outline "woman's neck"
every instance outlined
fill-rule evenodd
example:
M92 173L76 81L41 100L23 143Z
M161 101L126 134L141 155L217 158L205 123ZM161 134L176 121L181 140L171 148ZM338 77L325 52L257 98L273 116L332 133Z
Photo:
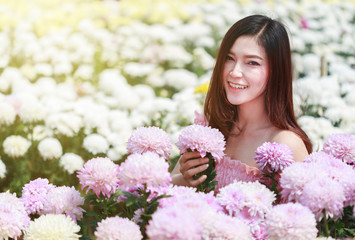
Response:
M265 108L263 102L250 102L252 103L244 104L238 106L238 120L236 124L237 129L241 132L251 132L256 131L262 129L268 128L273 126L270 121L265 110Z

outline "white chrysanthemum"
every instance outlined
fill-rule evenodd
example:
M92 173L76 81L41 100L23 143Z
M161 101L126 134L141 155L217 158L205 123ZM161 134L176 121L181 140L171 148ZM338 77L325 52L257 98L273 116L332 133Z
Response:
M84 161L81 156L78 155L74 153L65 153L60 159L60 164L68 173L72 174L76 171L82 169L84 164Z
M84 138L83 147L92 154L105 153L108 151L109 147L109 145L106 139L102 135L96 134L90 134Z
M53 74L53 70L51 65L47 63L38 63L34 65L34 69L37 74L40 74L46 76L51 76Z
M45 112L43 107L41 103L38 101L24 101L22 105L19 112L19 115L22 121L26 123L34 122L44 120L45 116Z
M68 75L72 73L73 67L71 63L67 60L66 60L56 63L53 67L53 75Z
M306 73L314 72L318 72L320 68L320 58L318 55L309 53L310 54L305 54L302 58L303 64L303 68Z
M143 77L148 75L154 71L156 67L156 65L154 64L146 63L128 62L130 63L125 64L124 69L123 67L124 72L128 74L133 77Z
M54 159L59 158L62 154L62 148L61 144L58 139L54 138L46 138L41 141L40 141L38 145L38 149L40 153L44 160Z
M78 78L85 79L83 80L88 80L93 78L94 70L93 66L86 64L82 64L84 65L80 65L76 71L75 70L74 76Z
M130 85L128 85L126 86L121 88L117 90L116 89L115 95L114 95L117 100L118 105L117 107L121 109L125 109L132 110L138 107L140 103L140 98L134 90Z
M123 145L119 145L114 147L108 150L107 155L111 160L116 161L122 158L127 154L127 150L125 146Z
M120 133L125 132L129 133L128 136L130 135L133 129L132 126L132 124L130 120L127 112L117 110L113 110L108 113L108 121L109 125L113 132L115 132Z
M32 139L36 141L40 141L45 138L48 137L53 136L53 131L49 128L42 125L38 125L34 126L32 134Z
M55 113L48 116L45 120L45 125L50 128L59 133L66 136L71 137L75 136L83 126L83 121L81 117L77 114L73 112L65 112L63 113Z
M144 84L138 84L134 86L133 85L133 89L137 95L138 95L142 102L143 101L147 99L151 99L155 98L155 94L154 90L150 85Z
M103 105L95 105L93 106L92 107L92 111L86 111L83 115L84 127L86 131L91 132L92 132L92 129L103 129L108 127L107 117L108 111L109 111L107 107ZM97 112L101 112L98 115Z
M20 157L24 155L28 150L31 145L31 142L23 137L22 136L14 135L13 135L6 138L3 143L3 148L5 153L11 157Z
M117 69L106 69L100 73L99 80L99 88L104 92L109 95L114 95L114 94L116 90L121 88L127 86L127 82L126 80L120 73Z
M76 234L80 231L80 227L68 216L61 214L56 215L52 214L46 214L48 215L43 215L33 221L31 221L29 227L28 227L24 236L24 240L72 240L79 239L80 235Z
M0 76L0 91L4 92L8 91L8 90L10 86L10 79L6 78L5 78L2 76Z
M0 157L0 179L5 177L7 170L6 171L6 166L1 159Z
M313 148L314 150L321 149L324 141L324 139L330 135L339 132L339 128L334 127L331 122L327 119L322 117L316 118L311 116L307 116L305 115L298 118L298 122L302 128L307 134L311 140L313 144Z
M174 87L174 88L180 90L188 88L186 87L196 86L198 80L197 75L187 70L183 69L170 69L172 70L167 70L163 75L163 77L168 85Z
M13 106L12 105L5 102L1 102L0 105L0 124L3 125L9 125L13 124L16 118L16 112Z

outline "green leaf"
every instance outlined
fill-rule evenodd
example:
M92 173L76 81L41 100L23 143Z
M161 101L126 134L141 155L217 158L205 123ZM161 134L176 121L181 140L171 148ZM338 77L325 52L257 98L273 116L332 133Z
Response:
M92 239L88 236L82 236L78 239L81 240L90 240Z
M99 217L99 213L98 215L97 213L93 211L90 211L85 214L88 216L92 216Z
M97 199L98 199L96 195L97 194L90 194L85 196L85 201L90 201L88 202L93 201Z

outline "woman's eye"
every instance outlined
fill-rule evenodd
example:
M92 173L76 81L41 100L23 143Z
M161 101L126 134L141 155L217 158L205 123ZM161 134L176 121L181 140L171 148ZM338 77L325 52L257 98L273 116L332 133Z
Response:
M233 61L234 60L233 57L229 56L228 57L227 55L226 60L230 60Z
M251 61L247 63L250 65L259 66L260 64L258 62L254 61Z

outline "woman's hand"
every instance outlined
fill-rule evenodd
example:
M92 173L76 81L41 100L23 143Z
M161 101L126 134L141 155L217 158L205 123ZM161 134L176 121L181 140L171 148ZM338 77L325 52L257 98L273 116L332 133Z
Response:
M193 176L207 169L209 160L207 157L201 158L200 153L196 151L192 152L186 152L180 157L179 161L180 169L180 174L181 172L183 178L190 186L195 187L206 180L207 176L205 175L200 176L198 179L194 179Z

